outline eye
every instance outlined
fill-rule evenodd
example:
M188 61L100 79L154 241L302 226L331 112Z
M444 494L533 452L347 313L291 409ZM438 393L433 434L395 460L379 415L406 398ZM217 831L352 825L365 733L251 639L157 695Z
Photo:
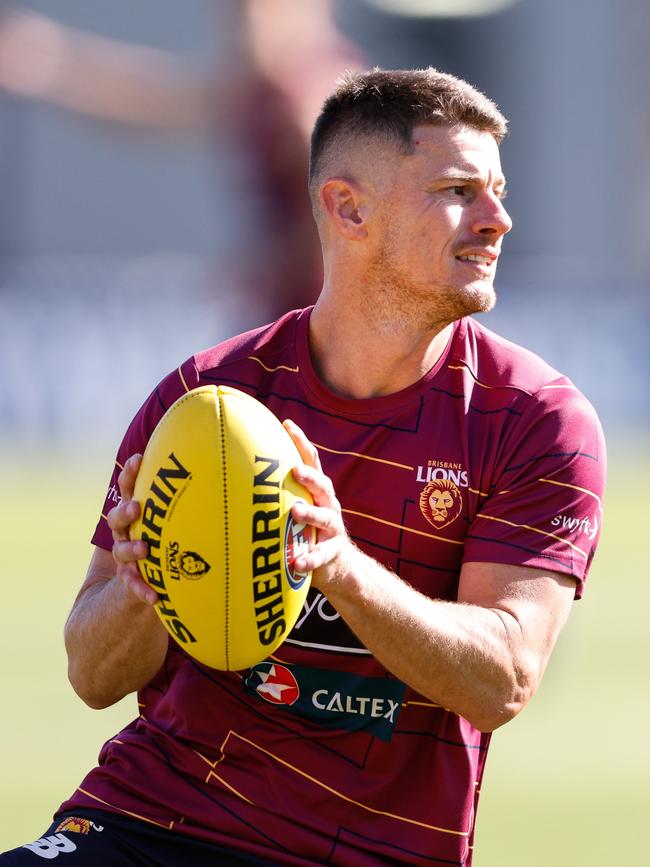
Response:
M456 185L450 188L454 195L463 196L467 196L467 187L464 185Z

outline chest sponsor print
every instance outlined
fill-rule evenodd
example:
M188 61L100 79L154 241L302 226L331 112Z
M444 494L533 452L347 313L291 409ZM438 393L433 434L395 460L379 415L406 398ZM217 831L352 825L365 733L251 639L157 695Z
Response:
M383 740L389 741L403 703L406 687L400 681L390 678L367 678L345 672L309 668L266 661L251 668L244 682L245 689L262 700L281 706L289 712L327 727L343 729L349 731L365 730Z

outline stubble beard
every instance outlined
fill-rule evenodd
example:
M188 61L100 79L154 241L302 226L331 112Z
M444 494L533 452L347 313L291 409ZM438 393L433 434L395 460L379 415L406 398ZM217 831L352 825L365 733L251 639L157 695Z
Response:
M488 312L496 305L496 295L493 284L490 280L477 280L463 286L437 283L417 283L409 272L396 266L384 248L377 257L368 272L372 288L372 301L369 307L370 317L395 331L423 327L427 330L439 330L448 324L469 315Z

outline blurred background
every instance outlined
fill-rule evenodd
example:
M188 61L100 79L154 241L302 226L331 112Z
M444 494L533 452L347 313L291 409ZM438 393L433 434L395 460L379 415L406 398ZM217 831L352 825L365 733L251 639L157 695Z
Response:
M136 712L132 699L100 714L83 707L68 687L60 631L88 563L90 538L121 433L154 383L193 352L315 299L320 267L305 189L308 133L322 101L344 68L436 66L465 78L495 99L512 124L502 150L514 227L506 241L497 284L499 304L484 320L489 327L537 352L572 378L597 407L608 437L611 467L605 530L585 601L576 606L538 697L520 718L496 734L484 784L477 828L477 867L636 864L648 807L650 697L644 666L650 655L644 614L650 600L647 563L641 560L638 538L650 515L645 493L650 479L648 370L650 171L650 4L645 0L313 0L146 0L91 4L78 0L0 2L0 537L3 551L2 710L0 717L0 851L42 833L52 812L94 761L101 741Z

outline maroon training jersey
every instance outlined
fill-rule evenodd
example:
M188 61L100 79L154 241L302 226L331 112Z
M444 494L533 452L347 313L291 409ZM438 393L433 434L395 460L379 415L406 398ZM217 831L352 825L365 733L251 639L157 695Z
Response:
M292 633L271 658L247 671L224 673L200 665L171 640L164 667L138 695L140 717L102 748L99 763L61 809L99 808L124 814L287 865L326 863L356 867L392 863L417 864L470 864L476 808L489 738L463 719L403 685L367 652L325 598L313 588ZM471 318L456 322L448 347L436 366L418 382L394 395L364 400L348 400L331 393L313 372L308 345L309 309L195 355L159 385L132 422L121 445L103 515L115 504L119 466L133 453L142 452L162 413L185 391L210 382L238 387L263 401L280 419L292 418L318 447L324 469L333 481L350 535L363 550L431 597L456 600L460 567L466 561L498 562L547 569L574 576L579 597L600 532L605 458L602 431L592 408L572 383L532 354L492 334ZM92 541L109 550L112 537L102 516Z

